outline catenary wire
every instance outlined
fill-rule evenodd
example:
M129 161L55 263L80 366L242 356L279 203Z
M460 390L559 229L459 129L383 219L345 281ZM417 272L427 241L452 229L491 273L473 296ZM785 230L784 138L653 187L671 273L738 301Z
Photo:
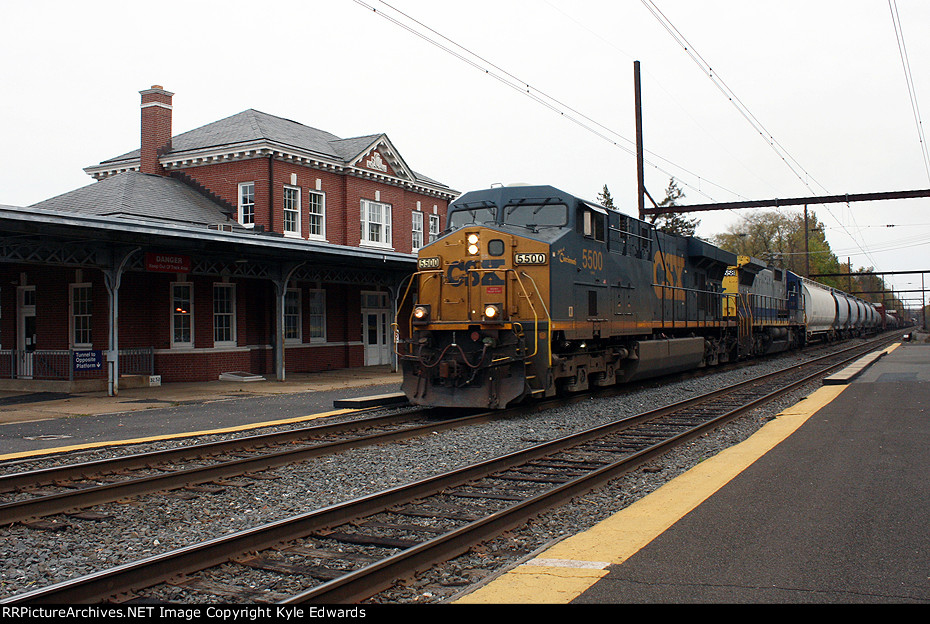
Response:
M631 155L635 156L635 150L611 138L608 134L616 136L624 143L635 145L635 142L546 93L475 53L383 0L379 0L381 4L451 45L446 45L434 39L413 27L362 0L353 0L358 4L409 32L511 88L520 92L546 107ZM702 181L738 197L740 195L657 154L648 152L653 156L686 173ZM655 163L647 161L648 165L670 177L676 177L684 185L712 201L716 201L703 190Z

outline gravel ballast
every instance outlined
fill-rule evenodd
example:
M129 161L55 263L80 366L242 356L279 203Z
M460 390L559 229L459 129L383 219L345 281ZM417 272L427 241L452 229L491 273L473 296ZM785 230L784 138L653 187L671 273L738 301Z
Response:
M741 369L640 388L617 397L588 399L570 406L466 428L434 433L414 440L351 451L275 470L275 478L187 500L167 494L154 494L93 509L108 516L98 521L56 515L57 530L33 530L19 524L0 528L0 538L6 546L0 569L0 597L6 597L227 534L421 479L720 388L799 363L811 356L792 354ZM588 528L654 490L701 461L751 436L772 417L816 389L819 383L797 389L792 395L763 407L641 468L532 521L526 526L424 574L412 582L377 595L371 602L402 603L440 603L517 565L547 545ZM235 577L213 579L233 585L253 586L269 600L294 589L265 582L259 570L243 579L239 568ZM160 600L189 600L186 594L164 594ZM0 472L23 471L22 465L0 465ZM96 450L95 455L127 452L126 448ZM33 461L29 468L39 467L43 462Z

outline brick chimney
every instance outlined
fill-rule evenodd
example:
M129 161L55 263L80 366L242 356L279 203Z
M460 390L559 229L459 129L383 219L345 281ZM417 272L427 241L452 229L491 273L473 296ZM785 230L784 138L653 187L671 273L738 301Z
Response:
M142 173L166 175L158 160L159 155L170 149L172 134L172 98L174 94L165 90L159 85L154 85L149 89L141 91L141 139L140 168Z

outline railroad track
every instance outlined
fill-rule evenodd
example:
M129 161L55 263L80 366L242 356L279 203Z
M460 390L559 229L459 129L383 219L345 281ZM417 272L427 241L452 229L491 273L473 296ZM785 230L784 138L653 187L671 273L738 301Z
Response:
M7 524L20 521L36 528L50 528L38 518L61 513L74 513L92 506L152 493L176 490L203 490L210 487L223 487L229 479L254 477L263 471L359 447L412 438L445 429L471 425L496 416L493 412L441 419L432 418L429 408L413 411L250 436L75 464L57 466L38 470L0 475L0 494L20 499L0 503L0 517Z
M407 439L514 415L530 409L541 410L587 399L587 394L503 410L472 412L458 418L437 417L433 410L421 408L411 411L222 440L93 461L0 475L0 516L5 524L19 522L36 529L55 529L57 524L41 519L57 514L68 514L85 519L100 519L100 515L87 510L95 506L161 492L194 498L200 493L218 492L229 486L241 487L250 480L265 479L264 471L357 448ZM627 391L631 386L615 386L598 392L602 397ZM703 374L714 373L720 369L705 369ZM356 413L374 411L367 408Z
M822 376L876 347L871 344L819 359L708 394L410 484L296 516L6 599L3 603L118 601L139 597L183 602L194 594L224 602L255 600L247 585L232 587L211 579L211 566L238 566L235 577L245 577L251 569L288 576L295 590L263 598L284 603L317 602L353 602L364 600L401 579L468 550L473 545L523 523L531 517L618 476L766 402L792 388Z

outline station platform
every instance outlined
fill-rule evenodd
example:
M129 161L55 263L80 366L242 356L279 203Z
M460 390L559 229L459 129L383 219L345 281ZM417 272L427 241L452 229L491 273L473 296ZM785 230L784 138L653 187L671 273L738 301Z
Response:
M179 383L123 389L114 397L104 392L64 393L54 392L0 392L0 461L61 451L117 444L125 444L216 432L226 432L282 423L316 419L347 411L356 405L340 409L333 407L337 401L350 401L357 396L387 396L400 390L403 374L391 370L391 366L374 366L287 375L287 380L244 380Z
M930 602L930 366L930 348L926 334L917 334L915 341L898 344L841 383L827 384L771 421L749 439L708 460L586 532L568 538L460 599L457 603L511 603L592 604L625 603L696 604L877 604Z

